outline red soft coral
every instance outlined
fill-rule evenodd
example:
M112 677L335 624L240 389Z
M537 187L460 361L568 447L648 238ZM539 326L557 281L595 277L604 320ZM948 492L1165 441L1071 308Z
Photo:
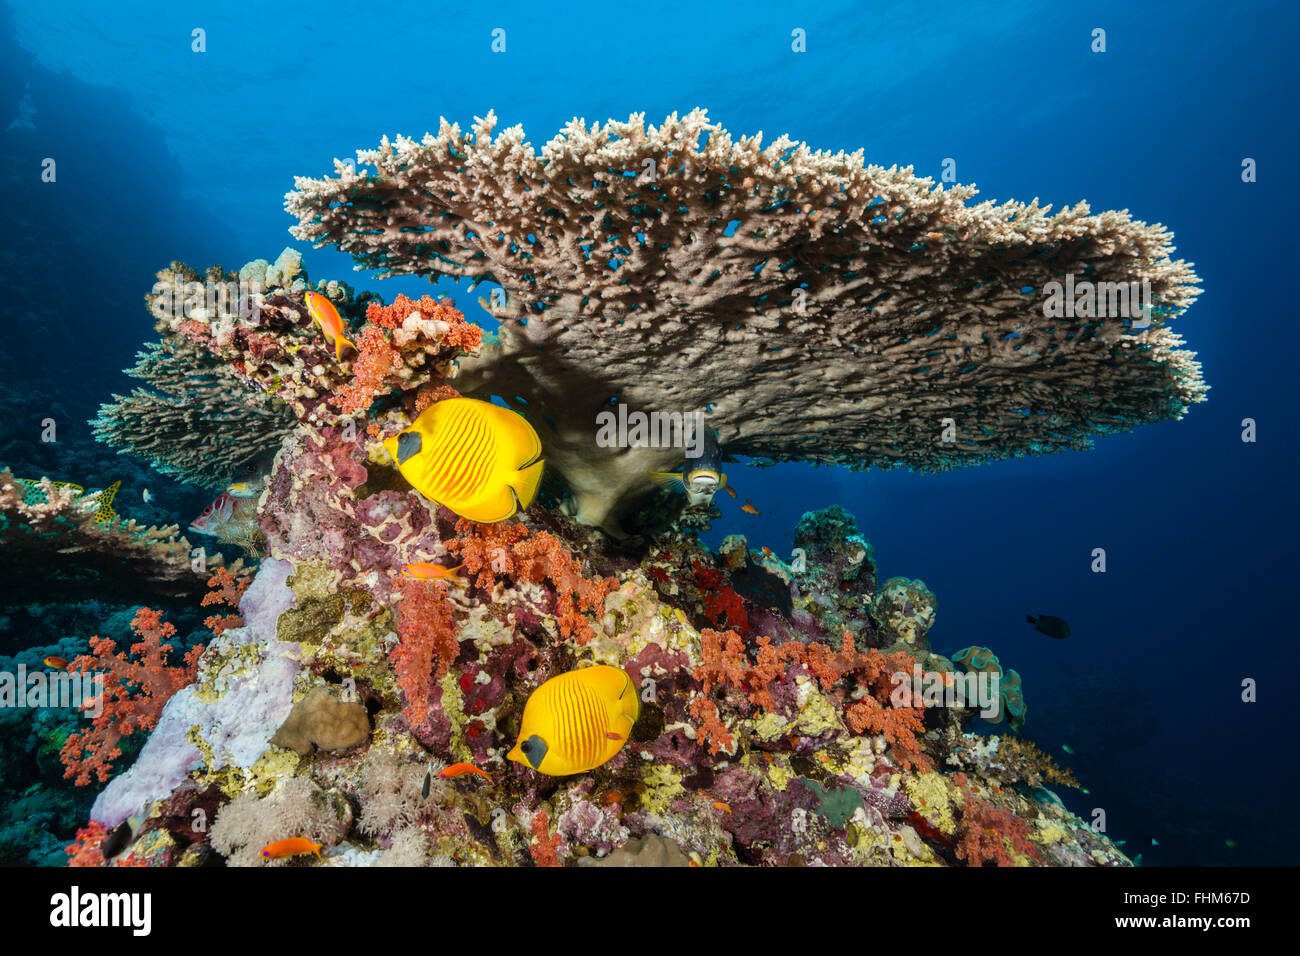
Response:
M86 826L79 829L74 842L64 848L70 858L67 864L71 867L103 867L107 862L103 856L100 848L109 831L101 824L91 820Z
M584 612L602 613L606 596L619 587L616 578L586 578L579 562L560 540L547 532L532 533L521 524L481 524L461 519L456 527L460 537L447 542L448 549L460 557L467 577L472 576L477 587L490 588L498 574L529 583L550 583L556 595L556 619L562 635L584 646L596 632Z
M993 805L966 792L963 804L962 827L955 854L972 866L980 866L991 860L998 866L1015 866L1015 861L1008 850L1008 845L1017 852L1032 857L1037 855L1028 837L1028 823L1009 811Z
M250 583L248 578L238 579L225 567L218 569L206 584L213 590L204 596L201 603L205 606L224 604L237 608ZM240 627L245 623L239 614L228 614L223 616L213 615L205 619L204 625L213 631L214 635L219 636L229 629Z
M445 583L404 580L398 586L404 596L399 608L399 642L390 654L397 674L397 682L406 699L404 713L411 730L422 731L429 729L432 682L443 675L459 651L453 605L447 596Z
M185 655L182 666L168 666L168 658L173 649L170 643L161 643L175 635L175 626L161 621L161 611L140 607L131 626L141 640L130 647L134 660L117 650L113 641L96 637L90 638L91 654L77 657L68 666L68 672L86 674L104 670L102 709L88 732L69 735L60 753L67 777L74 777L77 787L89 784L93 774L102 783L110 777L112 761L121 755L119 740L139 730L149 731L155 726L166 702L181 688L193 682L203 646L196 646ZM82 708L90 711L95 703L87 701Z
M541 867L557 867L561 866L558 856L558 852L562 839L558 833L553 835L549 834L549 815L545 809L539 809L532 817L531 829L534 840L530 846L530 851L536 866Z
M705 615L717 626L722 627L727 626L737 628L743 632L748 630L748 618L740 595L732 588L725 583L725 576L720 570L704 567L698 562L692 561L692 567L695 584L699 589Z

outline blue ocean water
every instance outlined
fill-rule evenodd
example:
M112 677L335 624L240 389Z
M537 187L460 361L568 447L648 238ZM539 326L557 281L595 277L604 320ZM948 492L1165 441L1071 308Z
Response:
M444 116L465 126L491 109L539 146L574 115L594 121L643 111L650 122L700 105L732 133L788 134L821 149L864 149L867 161L938 177L945 157L984 197L1121 209L1174 230L1178 255L1195 263L1205 294L1175 325L1202 362L1211 397L1184 418L1098 441L1095 450L1016 460L935 476L782 465L772 469L734 468L730 479L764 514L727 509L707 540L735 532L783 553L803 511L841 503L874 545L882 576L920 577L938 597L935 648L988 645L1022 675L1030 714L1025 733L1076 771L1091 792L1065 798L1085 818L1104 808L1109 833L1149 864L1287 863L1297 828L1289 803L1297 778L1285 743L1298 713L1287 667L1296 630L1289 599L1297 569L1293 363L1290 354L1297 198L1289 176L1299 145L1293 117L1297 82L1288 49L1300 17L1292 3L922 3L573 5L562 14L537 4L454 11L421 3L385 3L380 14L333 2L235 6L11 0L0 12L0 121L6 220L0 239L4 337L0 463L32 469L63 468L96 488L113 480L121 462L71 435L66 459L35 444L33 422L54 407L77 423L132 383L119 373L153 331L141 300L156 271L172 260L232 267L295 244L312 275L341 277L386 296L428 292L423 280L354 278L348 255L292 242L282 201L296 174L316 176L386 134L422 135ZM152 520L187 518L204 503L202 493L158 479ZM1039 612L1068 618L1072 637L1053 642L1024 623ZM475 321L490 322L462 287L439 283ZM58 157L58 189L40 183L40 160ZM507 53L491 52L492 29L507 30ZM807 53L791 53L792 29L806 30ZM1107 573L1091 573L1092 550L1106 549ZM1241 701L1244 679L1258 680L1258 702ZM1258 442L1240 440L1244 418L1258 422ZM1258 181L1241 181L1245 157L1257 160ZM191 51L193 29L206 30L206 53ZM1096 27L1107 30L1104 54L1089 48Z

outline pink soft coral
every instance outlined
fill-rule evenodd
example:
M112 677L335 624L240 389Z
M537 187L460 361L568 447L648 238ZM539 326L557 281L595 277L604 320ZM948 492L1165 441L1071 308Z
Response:
M130 647L132 659L117 650L115 642L95 636L90 639L91 653L77 657L68 666L68 672L86 674L103 670L103 705L89 732L70 734L60 753L67 777L74 777L77 787L89 784L93 775L102 783L110 777L112 761L121 755L119 740L139 730L149 731L156 725L164 705L181 688L193 682L203 646L196 646L185 655L182 666L168 666L172 645L164 642L175 634L175 626L161 621L162 611L141 607L130 625L141 640ZM89 710L94 705L88 701L83 707Z
M430 721L432 681L442 675L457 655L459 646L453 606L448 598L446 585L441 582L405 580L398 586L404 596L400 605L398 630L400 641L390 654L397 674L397 682L406 700L404 714L413 731L428 730Z

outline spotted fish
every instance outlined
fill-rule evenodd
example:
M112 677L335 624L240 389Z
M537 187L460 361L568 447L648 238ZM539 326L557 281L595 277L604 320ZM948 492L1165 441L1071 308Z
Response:
M111 503L122 485L120 480L104 489L86 495L82 486L71 482L49 482L55 491L71 489L78 500L79 505L88 508L93 507L95 511L95 520L98 524L107 525L116 520L118 516ZM41 480L25 479L15 479L24 489L24 502L29 505L45 503L48 499Z

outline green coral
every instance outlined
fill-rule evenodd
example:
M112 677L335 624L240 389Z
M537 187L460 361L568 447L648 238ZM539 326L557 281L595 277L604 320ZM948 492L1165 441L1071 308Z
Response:
M864 806L862 794L853 787L845 787L828 789L816 781L808 778L800 777L800 782L815 794L818 800L816 812L822 816L836 829L844 828L858 809Z

